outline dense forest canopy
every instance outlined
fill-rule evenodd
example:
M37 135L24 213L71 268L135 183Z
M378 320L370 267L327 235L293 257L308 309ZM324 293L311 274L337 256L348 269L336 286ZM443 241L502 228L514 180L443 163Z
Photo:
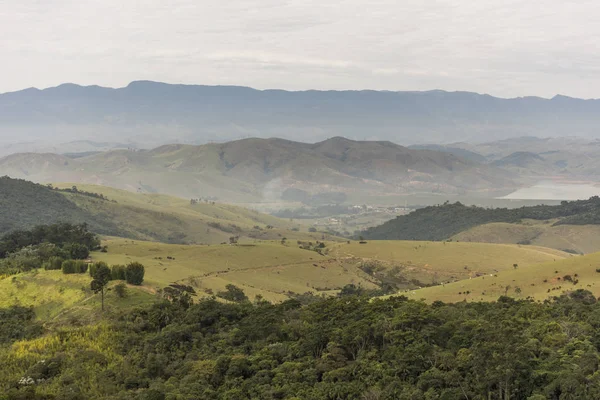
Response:
M528 206L514 209L502 208L485 208L473 206L467 206L459 202L427 207L415 211L407 215L400 216L379 226L367 229L361 235L368 239L405 240L428 240L433 241L446 240L452 236L475 226L493 222L503 222L514 223L526 219L543 220L560 219L554 224L570 224L575 225L600 224L600 197L594 196L587 200L565 201L559 205L551 206L546 205Z
M590 292L579 290L543 303L501 297L496 303L425 304L401 297L371 301L366 297L348 296L320 300L304 306L296 299L274 305L256 298L255 302L225 303L210 298L194 304L171 293L170 301L162 300L149 307L108 316L98 325L66 328L29 341L19 342L0 351L0 399L170 399L290 399L406 399L417 400L440 399L530 399L600 399L600 305ZM25 309L3 312L22 316L28 331L22 337L29 338L42 334L35 322L29 320ZM10 333L16 316L0 324L1 340L20 339Z

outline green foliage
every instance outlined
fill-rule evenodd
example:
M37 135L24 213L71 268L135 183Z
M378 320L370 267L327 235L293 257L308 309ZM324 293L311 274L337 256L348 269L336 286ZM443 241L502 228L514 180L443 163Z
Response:
M48 259L45 270L59 270L62 268L62 264L65 260L61 257L57 256L53 256Z
M114 280L126 280L126 266L122 265L113 265L111 268L111 279Z
M64 260L61 265L62 272L65 274L81 274L87 272L88 268L88 264L81 260Z
M362 234L366 239L415 240L425 240L438 241L445 240L459 233L476 226L493 222L515 223L525 219L543 220L560 219L555 225L566 224L577 225L600 224L600 197L594 196L587 200L581 200L569 202L562 202L561 205L551 206L543 205L517 208L513 209L501 208L491 209L472 206L466 206L458 202L422 208L403 216L400 216L379 226L365 230Z
M132 310L96 325L64 329L33 340L11 343L23 336L4 336L5 345L0 354L0 393L10 399L64 398L101 399L310 399L314 400L415 399L600 399L600 305L591 293L580 290L543 303L501 297L496 303L426 304L397 297L385 300L370 300L355 296L317 300L306 306L293 299L276 305L265 302L222 303L213 299L202 300L195 304L183 304L178 301L159 301L150 307ZM33 384L19 384L20 380L32 377Z
M65 248L69 253L71 258L73 259L80 260L86 259L90 256L89 255L90 252L88 247L82 244L76 243L71 243L67 245L66 244Z
M51 225L39 225L27 231L14 231L3 236L0 240L0 258L5 257L9 254L29 246L34 246L51 244L60 248L64 248L70 253L73 246L76 256L84 251L79 247L83 246L88 250L96 248L100 245L100 241L96 235L88 231L88 227L86 223L77 225L66 223L58 223ZM69 255L74 258L72 254Z
M140 285L143 283L145 272L145 268L141 263L137 262L132 262L127 265L125 272L125 279L129 284L136 285Z
M14 306L9 308L0 308L0 344L14 342L12 341L35 337L42 333L42 328L41 324L35 321L35 314L32 308L28 307Z
M119 298L123 298L127 297L127 288L125 284L121 282L121 283L118 284L114 286L114 290L116 294Z
M240 302L247 301L249 297L247 297L242 289L232 284L228 284L226 287L226 291L219 291L217 294L218 297L234 302Z

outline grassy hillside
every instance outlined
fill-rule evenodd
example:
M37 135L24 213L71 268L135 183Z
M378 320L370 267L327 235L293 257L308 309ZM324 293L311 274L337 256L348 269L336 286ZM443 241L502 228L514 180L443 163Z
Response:
M596 297L600 296L600 273L596 271L600 265L600 252L588 255L571 257L525 267L520 266L516 269L510 269L472 279L402 293L410 298L417 299L424 299L429 302L440 300L445 302L474 301L494 301L500 296L505 294L515 298L523 298L531 297L537 300L542 300L578 289L585 289L591 291Z
M390 284L399 289L411 289L451 281L470 282L478 276L513 270L513 263L524 271L531 266L576 257L556 250L531 246L458 243L373 241L365 244L328 242L320 254L315 251L302 249L294 240L283 244L273 241L230 245L177 245L118 238L106 238L103 242L109 252L92 252L93 260L106 262L111 265L138 261L145 265L146 273L143 287L130 287L128 298L120 299L110 290L107 299L109 312L152 301L158 291L174 282L192 286L200 298L216 295L230 284L240 287L252 301L258 294L269 301L278 302L307 293L317 296L335 295L347 285L369 290L381 290ZM63 275L60 271L34 271L0 279L0 307L14 305L33 306L38 319L48 323L65 321L70 319L80 321L94 319L99 308L99 296L89 292L90 278L88 274Z
M506 243L519 243L554 248L582 254L594 253L600 251L600 225L554 225L552 220L544 221L526 220L519 224L500 223L493 223L481 225L452 236L451 240L465 242Z
M500 208L491 209L472 206L466 206L460 203L446 203L442 205L426 207L415 211L407 215L398 217L379 226L368 229L361 234L366 238L371 239L417 240L433 240L440 241L452 238L482 241L488 240L477 240L479 233L483 238L487 236L484 231L478 230L463 237L458 234L480 226L493 223L506 223L502 227L528 220L538 221L538 228L532 228L526 224L523 230L515 229L521 232L505 242L512 243L522 241L526 243L530 242L543 245L547 244L560 249L570 249L574 246L565 246L566 242L560 243L554 240L535 242L531 239L537 234L547 229L539 227L546 225L555 228L565 225L579 226L583 228L563 228L555 231L580 231L584 233L590 229L582 227L589 225L595 225L600 226L600 197L593 197L588 200L566 202L553 206L540 205L514 209ZM584 247L583 243L574 247ZM504 237L511 236L509 231ZM521 238L514 242L513 238Z
M274 301L283 300L292 293L299 294L310 292L317 294L328 294L350 283L373 289L381 285L382 281L390 281L401 287L415 287L420 284L426 285L449 280L464 279L491 272L513 268L513 264L528 265L569 257L570 254L550 249L527 246L462 243L407 242L378 241L365 244L328 242L323 256L313 251L300 249L295 242L288 242L285 246L277 242L267 242L243 245L185 246L154 243L121 239L109 239L103 242L108 245L108 253L94 253L93 258L113 264L122 264L134 261L142 262L147 268L146 282L148 286L161 288L175 281L193 285L204 295L224 289L226 284L232 283L244 289L251 298L257 294ZM366 266L371 266L374 271L370 272Z
M52 271L38 270L0 279L0 307L8 307L13 305L32 306L38 319L51 323L55 321L63 321L68 318L82 320L93 319L100 307L100 298L90 290L91 277L87 274L78 274L66 275L59 271ZM147 303L152 301L154 296L146 290L135 287L130 285L127 290L127 298L120 298L110 289L106 298L107 311L117 310ZM110 282L109 289L119 282Z
M193 204L188 200L158 194L138 194L127 191L92 185L79 185L77 193L61 192L25 181L6 178L0 178L0 207L4 210L0 215L0 233L60 221L78 223L87 222L93 232L107 235L174 243L216 243L227 242L231 236L240 236L240 240L279 240L283 238L315 240L324 237L319 233L309 233L306 228L295 223L239 207L224 204L200 202ZM58 184L59 188L71 188L72 184ZM86 195L82 192L93 193L104 197ZM331 239L331 235L325 235L326 239Z

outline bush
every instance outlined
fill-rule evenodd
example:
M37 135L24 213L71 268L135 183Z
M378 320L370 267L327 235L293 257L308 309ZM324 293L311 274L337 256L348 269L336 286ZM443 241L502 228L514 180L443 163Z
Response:
M127 265L125 272L125 278L128 283L134 285L142 285L145 273L145 268L141 263L137 262L132 262Z
M61 267L63 273L66 274L85 273L88 269L88 264L81 260L66 260L62 262Z
M87 272L88 268L88 264L84 261L80 260L76 260L75 263L75 267L76 273L80 273L81 274Z
M127 297L127 288L125 284L123 283L118 283L114 288L116 294L119 298L123 298Z
M126 267L123 265L113 265L111 269L111 280L126 280Z
M44 266L46 270L59 270L62 268L62 264L64 261L63 257L53 256L48 259Z
M240 302L248 300L248 298L242 289L229 283L226 287L227 291L221 291L217 293L217 296L229 301L236 302Z
M62 272L65 274L72 274L76 273L76 269L75 262L74 260L65 260L61 265Z
M76 243L71 243L66 246L65 247L67 251L69 251L71 258L76 260L80 260L87 259L89 256L89 251L88 247L82 244Z
M317 231L317 229L315 227L311 227L307 230L312 233L318 232Z

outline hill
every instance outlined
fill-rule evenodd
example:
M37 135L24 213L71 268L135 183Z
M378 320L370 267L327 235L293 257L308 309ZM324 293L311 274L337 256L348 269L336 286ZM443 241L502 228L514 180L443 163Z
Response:
M230 237L239 236L241 240L270 239L311 239L322 238L322 233L308 233L307 229L291 222L239 207L210 202L201 201L193 204L188 200L163 195L149 194L137 194L126 191L91 185L80 185L74 193L71 184L58 185L63 191L52 190L48 187L21 180L0 177L0 206L3 211L0 215L0 234L11 230L28 228L41 224L47 224L61 221L75 223L87 223L94 232L106 235L174 243L215 243L228 242Z
M143 286L130 288L130 296L123 300L109 290L107 307L112 312L151 302L157 293L172 283L192 286L198 295L197 299L210 297L226 290L227 285L232 284L241 289L251 300L258 296L273 302L280 302L291 298L302 299L313 299L332 296L350 288L378 293L388 293L466 279L510 269L516 263L521 267L573 257L567 253L541 247L471 243L455 243L374 241L363 245L356 242L326 242L319 252L299 245L296 241L260 241L235 245L177 245L118 238L103 238L102 243L108 252L96 251L91 254L92 261L103 261L111 265L123 265L135 261L142 263L146 271ZM73 318L80 320L95 320L94 312L99 306L99 298L87 289L91 279L88 274L65 275L60 271L35 270L0 279L0 308L15 305L32 306L39 320L49 323L58 323Z
M482 232L482 228L459 236L463 232L467 232L471 229L493 223L520 224L525 220L534 220L553 228L557 232L564 226L577 226L579 230L588 225L600 225L600 198L594 196L588 200L565 202L555 206L532 206L513 209L499 208L491 209L472 206L466 206L460 203L446 204L422 208L404 216L400 216L377 227L371 228L363 232L362 236L368 239L405 240L446 240L454 238L460 240L486 241L486 236L490 242L493 235L487 235ZM539 228L530 230L526 224L523 229L529 229L529 233L523 233L522 243L531 243L536 236L542 233ZM506 235L497 235L498 240L512 236L506 241L511 244L519 237L510 233ZM552 247L563 249L571 249L574 247L563 247L553 242ZM488 225L496 227L505 227L508 225ZM595 244L593 250L600 250ZM477 238L481 235L481 240Z
M285 191L290 188L310 194L321 193L352 195L367 193L374 195L399 195L418 192L453 193L476 192L487 194L491 191L504 189L506 193L517 186L505 171L466 160L446 152L411 149L388 142L366 141L353 141L338 136L325 141L311 144L278 139L247 139L219 144L215 143L198 146L186 145L166 145L148 151L130 150L113 150L75 159L55 154L16 154L0 159L0 173L39 182L70 182L98 184L147 193L166 193L187 198L214 197L226 202L280 202Z
M544 263L511 269L475 278L433 287L424 288L416 291L404 292L402 294L414 299L424 299L430 302L438 300L446 302L475 301L494 301L503 295L524 299L530 297L536 300L544 300L552 297L582 289L592 292L596 297L600 296L600 274L598 270L600 259L600 252L588 255L572 257Z
M260 242L235 246L226 245L206 246L183 246L110 238L102 242L109 247L107 253L95 252L92 258L112 264L125 264L135 260L147 266L146 285L155 288L161 288L173 282L181 283L193 286L202 297L225 289L226 284L233 284L241 288L252 298L258 294L271 301L280 301L309 292L315 295L331 295L352 284L367 289L381 289L388 285L400 288L411 288L447 281L466 279L491 272L513 268L514 263L525 266L570 257L568 253L541 247L468 243L455 243L375 241L364 244L327 242L321 253L299 248L298 244L292 241L282 244L278 242Z
M177 142L204 143L210 140L234 139L243 136L283 136L288 139L301 136L316 141L341 135L356 139L367 137L379 140L392 140L402 143L469 141L483 142L488 138L503 138L519 136L566 136L576 132L582 136L594 137L600 116L600 101L576 99L560 96L550 99L531 97L504 99L475 93L434 91L422 92L358 91L312 91L257 90L245 87L227 86L173 85L158 82L138 81L117 89L69 84L42 90L33 88L0 95L0 142L14 141L15 136L22 142L65 142L80 140L126 142L137 148L165 144L165 137Z

